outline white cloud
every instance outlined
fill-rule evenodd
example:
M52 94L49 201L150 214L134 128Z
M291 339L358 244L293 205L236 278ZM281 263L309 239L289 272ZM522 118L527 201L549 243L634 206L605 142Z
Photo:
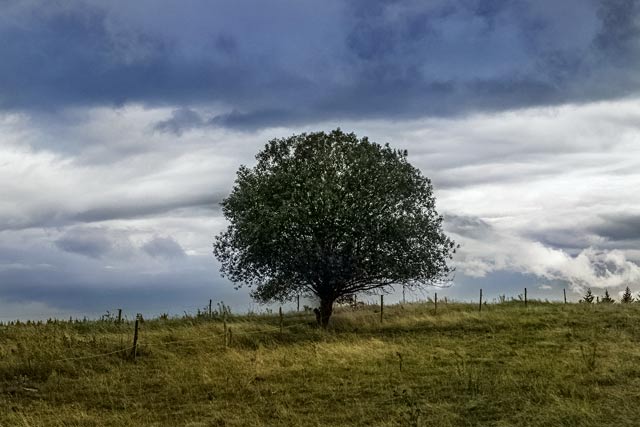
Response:
M558 280L568 282L576 291L585 287L606 288L627 285L640 281L640 266L629 260L622 250L599 250L591 247L581 250L575 257L560 249L555 249L542 244L516 235L508 231L501 231L491 228L479 238L464 236L452 233L462 246L457 255L455 263L459 271L468 276L483 277L492 272L504 270L530 274L549 280Z

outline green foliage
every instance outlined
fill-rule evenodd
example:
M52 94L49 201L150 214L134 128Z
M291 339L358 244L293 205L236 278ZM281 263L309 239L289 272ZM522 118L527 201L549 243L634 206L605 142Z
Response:
M222 203L224 214L230 224L227 230L218 235L214 244L214 254L221 263L221 273L239 286L246 284L251 287L253 297L262 302L293 300L300 293L319 296L324 325L331 314L334 301L342 297L400 284L410 287L447 282L452 271L447 263L455 251L456 244L442 232L442 217L437 213L431 182L407 161L407 152L380 145L338 130L328 133L320 132L271 140L256 157L258 163L252 168L241 166L231 194Z
M624 293L623 294L621 300L622 303L632 303L634 300L629 287L627 286Z
M608 290L605 290L605 292L604 296L600 299L600 303L610 304L615 302L614 299L611 298L609 293Z
M582 302L590 304L593 302L594 298L594 296L590 288L588 288L585 295L584 294L583 298L579 301Z

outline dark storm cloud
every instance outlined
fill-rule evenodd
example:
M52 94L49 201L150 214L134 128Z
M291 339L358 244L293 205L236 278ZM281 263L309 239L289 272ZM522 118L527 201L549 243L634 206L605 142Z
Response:
M182 108L173 111L170 118L159 122L154 127L154 129L161 132L168 132L179 136L185 131L195 128L199 128L204 126L205 122L198 112L188 108Z
M7 110L54 110L68 106L141 104L181 106L170 117L156 125L157 130L176 133L199 127L220 126L250 129L259 127L309 122L323 119L394 118L452 115L469 111L494 110L611 98L637 93L640 84L635 72L640 62L639 7L635 0L497 1L472 0L412 2L362 1L297 2L281 1L267 3L249 0L236 2L164 2L161 7L154 2L111 2L73 1L58 3L7 2L0 23L0 57L0 108ZM191 107L215 104L223 112L203 117ZM147 19L151 8L155 19Z
M149 199L147 200L123 200L115 201L107 205L95 207L69 216L67 219L72 222L85 222L87 223L105 221L117 219L130 219L163 214L179 209L206 209L215 210L219 209L219 205L222 200L222 196L206 194L182 197L178 197L168 200Z
M37 302L46 304L53 312L66 311L88 314L104 313L108 310L113 312L121 307L129 316L141 311L156 315L165 312L182 315L184 311L192 313L198 308L204 307L214 291L216 299L225 301L239 311L247 301L246 292L238 292L221 280L211 280L216 271L211 266L206 273L196 270L158 273L154 275L140 275L133 271L117 275L101 275L90 286L76 277L56 271L38 271L33 269L25 271L0 271L0 277L3 281L3 285L0 289L0 301L16 304ZM21 315L33 318L46 313L34 312ZM207 259L207 265L213 264Z
M580 251L593 245L593 236L580 226L576 225L575 228L567 229L562 229L552 228L541 230L534 232L524 233L527 237L539 242L551 248L564 250L572 255L580 252Z
M449 213L444 215L445 220L444 223L447 231L466 237L481 239L487 238L493 231L492 226L482 219L474 216L457 215Z
M170 237L157 237L143 245L142 249L147 253L153 257L166 258L184 258L186 255L183 249L175 240Z
M640 35L640 4L635 0L609 0L601 2L598 13L602 26L600 31L595 39L595 43L603 54L617 61L623 62L627 61L633 64L634 58L627 56L627 53L638 49L637 42Z
M247 292L238 292L217 274L218 267L211 256L179 256L177 249L180 244L171 245L167 240L144 245L139 248L132 245L126 230L112 230L105 228L77 227L66 231L51 244L47 240L48 233L37 233L33 241L18 233L3 234L0 244L0 307L4 302L18 307L22 304L37 303L44 304L53 312L65 310L82 313L96 313L123 308L127 313L141 311L182 313L183 309L193 313L198 306L202 307L213 297L235 306L248 301ZM38 317L47 312L36 311L23 313L19 316ZM148 249L159 257L147 256Z
M105 221L131 219L159 216L165 214L186 211L193 213L204 210L213 211L219 210L222 196L206 194L177 197L170 199L157 198L139 199L119 199L99 204L89 209L77 212L65 211L58 206L51 206L47 209L40 208L33 212L26 212L20 219L10 218L4 220L0 217L0 231L7 230L19 230L37 227L56 227L67 226L80 223L93 223ZM76 243L69 243L72 248Z
M112 241L106 235L103 230L93 229L86 229L84 230L75 230L68 232L60 238L55 241L55 245L63 251L79 254L94 258L99 258L107 253L112 249L113 245Z
M603 221L599 224L591 227L591 231L604 238L615 241L633 240L640 239L640 215L631 215L619 214L617 215L608 215L600 217Z

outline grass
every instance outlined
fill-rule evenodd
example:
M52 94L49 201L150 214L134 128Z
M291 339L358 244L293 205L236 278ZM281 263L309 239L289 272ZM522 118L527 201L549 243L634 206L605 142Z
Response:
M375 306L339 310L328 333L312 327L312 314L287 314L280 334L278 316L233 316L228 323L232 336L230 346L225 346L222 321L201 318L148 320L141 324L138 358L134 361L121 349L131 345L133 323L93 322L0 326L0 426L337 426L341 425L384 426L606 426L637 425L640 414L640 304L614 305L555 304L530 301L527 309L517 302L487 305L480 314L475 304L439 304L437 316L428 303L386 307L382 326ZM100 358L91 355L113 352Z

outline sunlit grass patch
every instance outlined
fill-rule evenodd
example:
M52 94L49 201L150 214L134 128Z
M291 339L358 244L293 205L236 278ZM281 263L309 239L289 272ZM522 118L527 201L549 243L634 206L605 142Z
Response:
M386 306L382 323L376 306L338 309L328 332L317 328L312 313L286 313L282 320L276 316L230 316L226 321L227 341L223 317L145 320L141 325L138 356L134 361L128 353L133 333L132 321L117 325L98 322L8 326L0 327L0 426L210 426L369 425L390 426L633 425L640 412L640 334L640 307L615 305L603 307L530 302L526 309L521 303L489 304L479 313L477 305L444 303L435 314L433 303Z

